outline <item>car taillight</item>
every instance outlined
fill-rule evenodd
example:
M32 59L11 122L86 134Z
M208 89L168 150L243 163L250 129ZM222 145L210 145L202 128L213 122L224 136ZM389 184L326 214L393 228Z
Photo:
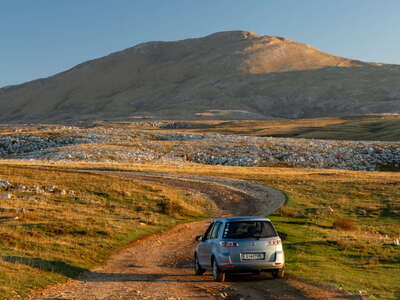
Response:
M279 240L272 240L268 242L268 245L280 245L281 243L281 241Z
M220 241L220 245L224 247L238 247L239 245L239 243L235 242L222 241L221 243Z

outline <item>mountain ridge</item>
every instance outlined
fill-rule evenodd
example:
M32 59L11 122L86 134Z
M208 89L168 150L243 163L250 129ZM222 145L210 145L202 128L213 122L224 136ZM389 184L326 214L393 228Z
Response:
M168 42L159 41L142 43L106 56L87 61L52 76L0 89L0 122L52 122L141 118L168 119L268 119L353 115L372 113L400 112L400 90L397 83L400 79L400 66L364 62L328 54L308 45L280 37L261 35L247 31L218 32L204 37Z

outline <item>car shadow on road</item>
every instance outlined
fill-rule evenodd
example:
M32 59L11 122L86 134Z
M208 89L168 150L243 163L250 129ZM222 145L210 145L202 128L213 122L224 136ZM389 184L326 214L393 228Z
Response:
M274 280L271 274L264 274L256 275L245 273L239 273L235 274L231 274L227 275L226 280L230 282L239 282L237 283L244 282L252 282Z

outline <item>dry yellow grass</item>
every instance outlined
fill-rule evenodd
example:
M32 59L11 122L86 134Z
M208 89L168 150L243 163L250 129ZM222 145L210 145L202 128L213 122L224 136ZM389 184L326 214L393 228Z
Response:
M0 300L19 296L24 298L31 289L72 277L89 268L104 261L108 255L138 237L172 226L178 222L191 220L207 215L212 206L208 199L204 199L199 195L189 195L184 191L166 186L152 183L144 183L136 180L51 168L41 168L36 166L0 164L0 179L7 180L15 186L26 186L26 191L21 188L9 190L0 189L0 193L12 193L11 199L0 199ZM45 191L42 186L54 185L58 191L65 190L67 194Z
M369 115L356 117L342 118L320 118L310 119L257 121L223 121L219 120L207 121L175 121L181 123L189 124L188 128L168 129L161 130L172 132L203 133L236 134L240 135L255 136L289 137L304 138L330 139L347 140L369 140L400 141L400 115ZM115 123L126 128L135 125L128 123ZM144 129L157 131L161 129L142 126L143 130Z

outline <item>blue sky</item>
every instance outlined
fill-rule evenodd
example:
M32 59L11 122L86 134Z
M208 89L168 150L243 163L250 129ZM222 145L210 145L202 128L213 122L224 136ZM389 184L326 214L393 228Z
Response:
M48 76L64 70L84 61L109 54L145 41L160 40L177 40L190 37L199 37L215 32L229 30L248 30L263 34L283 36L296 41L305 42L331 54L364 60L400 64L400 0L204 0L0 0L0 87Z

